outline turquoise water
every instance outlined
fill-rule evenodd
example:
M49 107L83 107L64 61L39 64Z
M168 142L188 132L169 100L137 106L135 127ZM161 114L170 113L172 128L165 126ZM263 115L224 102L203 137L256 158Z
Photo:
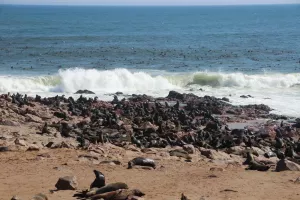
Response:
M49 96L63 93L70 95L80 89L88 89L94 91L102 99L112 99L109 94L120 91L126 94L143 93L155 96L166 96L169 90L176 90L182 92L192 92L200 96L209 95L220 97L228 96L233 104L244 104L263 103L272 107L276 113L300 117L300 4L298 5L235 6L173 7L97 7L37 6L0 6L0 93L9 92L17 92ZM255 98L241 99L240 95L249 94Z

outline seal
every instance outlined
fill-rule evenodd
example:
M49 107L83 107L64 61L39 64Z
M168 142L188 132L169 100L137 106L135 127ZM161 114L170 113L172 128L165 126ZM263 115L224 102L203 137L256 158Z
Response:
M94 173L96 178L95 179L91 185L90 184L90 188L100 188L104 186L105 186L105 178L104 174L97 170L93 170Z
M97 194L91 197L92 200L100 199L109 200L125 200L129 199L134 196L141 197L145 195L144 193L137 189L129 190L125 189L121 189L119 190L118 190L101 194Z
M147 158L139 157L137 157L132 160L128 162L128 169L131 169L133 166L138 165L143 166L147 166L151 167L155 169L156 168L156 164L155 164L154 160Z
M249 152L247 152L247 158L245 162L244 161L243 165L248 165L247 171L248 170L254 170L261 171L265 171L269 170L270 166L265 165L254 160L254 159L251 153Z
M30 199L33 200L48 200L48 197L45 195L41 193L38 193L40 194L36 194L33 198Z
M181 195L181 200L189 200L184 194L183 192Z
M86 193L86 197L90 197L95 195L97 194L101 194L114 191L121 189L128 189L128 188L127 184L120 182L115 182L117 183L112 183L102 187L98 189L93 189Z
M249 168L248 166L247 170L251 170L264 171L268 171L270 167L271 166L267 166L261 163L257 162L253 160L253 162L252 160L249 164Z

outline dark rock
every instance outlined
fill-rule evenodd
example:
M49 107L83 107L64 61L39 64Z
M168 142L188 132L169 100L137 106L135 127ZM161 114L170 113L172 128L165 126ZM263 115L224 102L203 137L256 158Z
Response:
M58 190L76 190L78 186L77 180L75 176L65 176L67 177L63 177L59 178L58 182L55 185L55 186L57 189Z
M290 170L288 171L300 171L300 165L297 164L293 162L286 159L282 159L279 161L278 162L276 166L276 169L274 169L278 172Z
M167 97L167 98L172 99L176 99L183 100L184 99L184 95L178 92L174 91L170 91Z
M5 152L9 151L9 148L7 147L0 147L0 152Z
M79 90L74 94L96 94L94 92L87 90Z
M12 197L11 200L21 200L21 198L15 195L15 196Z
M221 100L228 102L230 102L229 98L223 97Z

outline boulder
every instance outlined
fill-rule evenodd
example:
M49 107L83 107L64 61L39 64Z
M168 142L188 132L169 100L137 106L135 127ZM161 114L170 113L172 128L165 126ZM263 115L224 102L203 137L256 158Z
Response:
M84 89L86 90L79 90L74 94L95 94L95 93L91 91Z
M15 196L12 197L11 200L21 200L21 198L15 195Z
M13 142L17 145L23 146L27 146L27 143L25 141L18 138Z
M193 145L189 144L186 145L185 146L184 144L183 149L190 154L195 154L196 150L195 152L195 147Z
M9 126L20 126L20 123L19 122L11 121L13 120L8 120L0 119L0 125Z
M167 97L167 98L172 99L178 99L183 100L184 99L184 95L179 93L179 92L174 91L170 91Z
M40 147L38 145L34 144L30 144L27 150L28 151L39 151L40 149Z
M279 161L278 162L276 166L276 169L274 169L278 172L289 170L290 171L300 171L300 165L297 164L293 162L286 159L282 159Z
M25 116L27 121L29 122L42 123L43 123L43 121L40 117L30 114L26 114Z
M215 160L232 160L231 156L228 154L224 152L214 150L210 149L200 148L199 149L202 155L210 159Z
M78 186L77 179L75 176L67 176L63 177L59 178L59 179L55 185L55 186L57 189L58 190L76 190Z

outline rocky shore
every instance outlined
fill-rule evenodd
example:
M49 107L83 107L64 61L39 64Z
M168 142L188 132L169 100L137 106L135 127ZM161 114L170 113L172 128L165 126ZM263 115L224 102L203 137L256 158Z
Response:
M300 119L293 119L286 116L279 116L270 113L271 108L265 105L258 105L236 106L230 104L230 100L226 98L220 99L208 96L200 97L190 94L182 94L170 90L168 97L156 98L145 95L132 95L125 99L117 98L121 93L114 94L114 99L110 102L101 101L96 98L87 98L83 96L75 100L71 97L59 96L49 98L35 97L29 97L18 94L6 94L0 95L0 156L22 152L37 152L39 159L47 158L46 154L40 153L46 150L55 151L62 149L69 149L80 151L77 160L81 162L87 162L95 166L103 164L123 166L135 170L169 170L164 164L165 160L171 160L195 164L205 162L217 165L209 170L214 171L223 171L225 167L232 166L246 170L277 172L288 171L300 171ZM140 188L115 188L112 192L119 192L117 197L98 195L99 199L142 199L134 194ZM140 161L134 166L131 160L135 158L144 158L144 162ZM181 196L181 199L188 199L189 191L180 191L186 193ZM82 195L82 198L89 198L96 199L96 197ZM147 199L147 191L144 197L143 198Z

